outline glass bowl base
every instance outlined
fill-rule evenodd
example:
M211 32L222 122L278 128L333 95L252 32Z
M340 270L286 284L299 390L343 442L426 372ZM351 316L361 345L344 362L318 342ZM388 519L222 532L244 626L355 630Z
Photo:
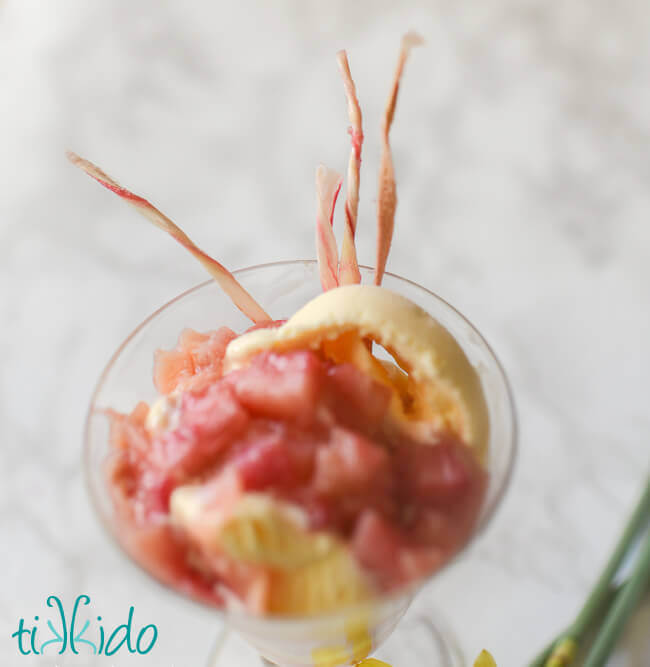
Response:
M442 617L411 608L407 613L385 643L369 656L386 662L393 667L404 667L408 665L426 665L430 667L463 667L466 662L455 638ZM264 660L235 632L225 628L217 640L206 667L258 667L267 666L274 667L274 663ZM299 666L302 667L347 667L347 663L327 663ZM279 667L299 667L280 665Z

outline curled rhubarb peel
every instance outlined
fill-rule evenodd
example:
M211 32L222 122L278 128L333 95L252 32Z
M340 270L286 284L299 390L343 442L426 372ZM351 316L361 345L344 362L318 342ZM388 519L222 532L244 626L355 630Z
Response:
M376 264L374 280L376 285L381 285L392 240L397 199L394 169L389 140L389 133L393 120L400 83L406 61L412 47L422 43L421 37L415 33L410 32L403 37L397 65L384 115L382 126L382 151L378 182L377 224L377 243Z
M338 286L338 252L333 229L333 218L336 201L342 185L342 178L337 172L321 165L317 168L316 177L317 206L316 237L317 253L322 289L326 291Z
M351 139L351 148L347 176L347 193L345 205L345 226L341 249L339 272L339 283L343 285L361 283L361 276L359 270L355 243L359 198L361 152L363 140L362 115L354 82L352 78L346 53L343 49L337 55L337 60L343 81L346 94L350 124L349 132Z
M223 265L196 246L192 240L171 220L145 199L135 194L123 187L94 164L72 152L67 152L67 156L70 161L102 185L123 199L156 226L169 234L192 254L205 268L225 292L240 311L255 323L270 321L270 317L249 293Z

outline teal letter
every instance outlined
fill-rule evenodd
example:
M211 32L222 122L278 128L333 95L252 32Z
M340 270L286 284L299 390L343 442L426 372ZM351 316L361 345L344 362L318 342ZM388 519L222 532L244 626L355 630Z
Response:
M24 628L24 620L22 617L19 621L18 630L11 635L12 638L16 637L18 641L18 646L19 652L23 655L28 655L32 652L28 650L26 651L24 650L22 642L24 633L29 635L30 631Z
M35 624L32 629L30 641L30 645L32 650L34 654L39 654L38 649L37 651L35 644L37 631L37 627ZM35 616L33 620L37 621L39 620L39 616Z
M70 645L71 649L74 654L79 654L79 652L75 646L75 642L87 644L93 649L93 654L97 654L97 649L94 643L86 639L82 638L85 632L91 623L87 620L79 633L75 635L75 625L79 604L81 601L85 605L90 605L90 599L88 595L79 595L75 601L73 609L70 628Z
M138 653L142 655L149 653L152 649L157 639L158 631L156 625L151 624L143 627L140 631L138 635L136 644ZM150 643L146 649L142 650L140 646L141 641L146 632L150 627L153 631L153 635Z
M47 598L47 606L52 607L56 605L58 609L61 623L62 632L60 635L54 627L51 620L48 620L47 624L55 638L49 640L41 645L41 653L43 653L44 649L47 645L61 643L62 645L58 655L62 654L66 651L68 634L67 627L65 619L65 615L61 601L57 596L53 595Z
M102 617L98 616L96 621L100 622L99 630L100 632L100 642L99 646L98 653L101 654L103 650L105 638L103 625L101 625Z
M128 650L131 654L137 652L132 648L131 641L131 628L134 610L134 606L131 606L129 612L127 623L117 626L111 634L106 642L105 655L108 656L114 655L121 647L126 640ZM116 637L118 632L124 628L124 635L117 645L113 648L111 648L111 644Z

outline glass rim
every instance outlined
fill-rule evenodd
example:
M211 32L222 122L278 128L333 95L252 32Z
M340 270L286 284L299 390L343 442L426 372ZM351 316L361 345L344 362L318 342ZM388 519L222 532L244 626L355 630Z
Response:
M98 516L104 532L114 547L116 542L119 553L126 556L129 563L166 591L179 595L185 601L197 605L214 613L231 618L245 618L251 621L278 624L289 624L323 622L367 608L374 603L384 604L413 596L435 576L446 569L469 549L492 521L510 484L518 454L518 424L512 388L501 362L491 346L472 322L454 306L433 291L405 277L386 271L384 275L408 284L422 291L442 304L464 322L478 338L495 363L496 369L505 389L510 423L510 451L505 471L494 496L482 510L482 519L465 544L437 570L427 577L419 579L396 591L380 596L375 600L369 600L344 607L340 609L310 616L270 615L257 615L249 613L245 610L220 608L198 597L183 593L151 572L134 558L121 542L112 524L104 515L99 498L92 484L90 472L90 427L97 398L114 364L134 337L162 312L179 301L211 284L216 284L214 279L207 279L185 290L161 305L135 327L115 350L104 367L92 391L84 423L82 456L85 484L94 512ZM316 259L295 259L267 262L240 268L232 271L232 275L240 275L260 269L296 265L317 265ZM374 271L374 267L359 264L360 269Z

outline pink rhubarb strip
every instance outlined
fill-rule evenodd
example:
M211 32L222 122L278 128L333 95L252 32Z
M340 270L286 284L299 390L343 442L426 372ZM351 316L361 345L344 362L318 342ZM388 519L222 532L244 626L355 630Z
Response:
M401 76L410 51L412 47L422 43L422 39L415 33L410 32L403 37L397 65L383 120L382 131L383 144L378 183L377 234L377 252L375 274L375 285L381 285L392 240L397 199L394 171L389 139L389 133L393 120Z
M169 234L192 254L205 268L230 298L236 307L255 323L270 321L270 317L248 292L224 266L197 247L185 233L165 215L145 199L124 188L95 165L72 152L68 152L67 157L76 166L80 168L102 185L119 196L155 225Z
M361 109L357 98L355 85L351 75L347 55L344 50L337 53L337 60L343 80L347 99L348 111L351 126L349 130L352 145L348 167L347 178L347 194L345 206L345 226L341 249L339 272L339 283L343 285L361 283L361 276L359 270L355 242L355 236L357 223L359 196L361 153L363 138Z
M317 253L322 289L326 291L338 286L338 255L335 237L333 231L333 218L335 205L342 183L342 178L337 172L320 165L317 170L316 175L317 207L316 236Z

